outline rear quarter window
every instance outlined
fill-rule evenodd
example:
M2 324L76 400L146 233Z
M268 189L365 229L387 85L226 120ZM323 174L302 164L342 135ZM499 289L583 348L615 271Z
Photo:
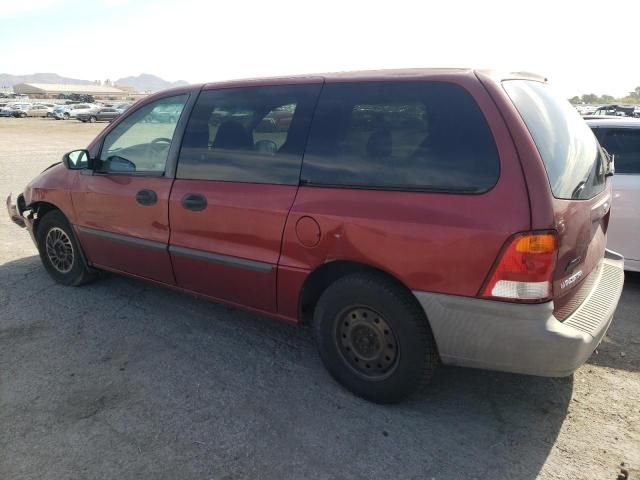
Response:
M495 185L499 176L499 159L495 143L486 120L472 96L459 85L442 82L361 82L328 84L324 87L315 114L303 163L301 179L306 184L366 188L481 193Z

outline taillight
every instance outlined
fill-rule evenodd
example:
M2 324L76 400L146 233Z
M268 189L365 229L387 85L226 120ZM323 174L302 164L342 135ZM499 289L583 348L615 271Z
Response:
M482 297L504 300L527 302L541 302L551 298L553 273L555 268L557 255L557 241L556 234L552 232L528 232L513 236L502 252L489 278L481 292Z

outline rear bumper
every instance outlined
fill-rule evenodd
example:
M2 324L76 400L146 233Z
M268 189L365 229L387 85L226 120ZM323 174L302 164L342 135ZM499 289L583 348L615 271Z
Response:
M414 292L426 313L433 331L442 362L446 364L544 376L568 376L587 361L606 333L610 325L622 291L624 280L624 258L617 253L607 250L598 273L599 277L584 301L576 311L561 323L553 314L553 302L541 304L519 304L422 292Z

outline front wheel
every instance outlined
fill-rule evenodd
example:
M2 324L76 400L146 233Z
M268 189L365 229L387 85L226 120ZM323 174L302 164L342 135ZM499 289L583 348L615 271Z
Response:
M68 120L70 118L70 114L68 113L64 113L63 115L63 119L66 120Z
M53 280L64 285L77 286L86 283L94 278L95 274L89 269L85 262L79 246L72 231L71 227L64 216L60 211L54 210L46 214L38 223L36 235L38 248L41 259L46 270Z
M98 119L94 116L90 116L89 121L91 123L95 123L97 120Z
M314 313L314 328L318 350L325 366L338 382L356 395L377 403L395 403L404 399L427 383L432 376L438 363L437 349L427 320L422 309L410 292L386 277L372 273L357 273L341 278L328 287L322 295Z

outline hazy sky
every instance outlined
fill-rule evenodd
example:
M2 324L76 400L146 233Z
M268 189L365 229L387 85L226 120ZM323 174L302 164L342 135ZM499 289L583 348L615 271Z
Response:
M0 73L56 72L62 75L93 80L152 73L169 80L183 79L194 82L269 75L378 68L458 66L532 71L546 75L565 95L588 93L623 95L640 84L640 63L636 55L640 41L640 0L579 1L561 0L498 1L494 0L351 1L347 0L298 1L94 0L1 0L0 5Z

